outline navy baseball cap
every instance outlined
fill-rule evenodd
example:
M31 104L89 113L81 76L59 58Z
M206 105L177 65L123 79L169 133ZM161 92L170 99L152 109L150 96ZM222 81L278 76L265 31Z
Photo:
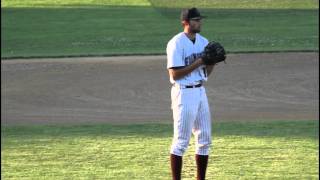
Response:
M197 10L199 9L192 7L194 8L188 9L183 9L181 12L181 20L184 21L184 20L187 21L194 19L199 19L206 18L206 16L201 16L199 11Z

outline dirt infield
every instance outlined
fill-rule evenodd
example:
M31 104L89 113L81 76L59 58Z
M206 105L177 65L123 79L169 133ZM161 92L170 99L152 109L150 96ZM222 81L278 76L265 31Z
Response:
M124 57L74 58L51 59L1 60L1 124L59 123L76 123L81 122L90 123L111 122L115 123L142 122L168 122L172 121L170 105L170 85L166 68L166 56L128 56ZM215 121L239 120L303 120L318 119L319 111L319 56L317 51L316 53L284 53L228 54L227 64L219 64L215 69L208 82L205 84L213 116Z

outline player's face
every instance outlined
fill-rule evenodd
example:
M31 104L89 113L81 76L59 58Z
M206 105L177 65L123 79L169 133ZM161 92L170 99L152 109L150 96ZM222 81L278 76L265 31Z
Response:
M195 33L199 33L201 30L201 19L191 19L189 22L189 24L190 32Z

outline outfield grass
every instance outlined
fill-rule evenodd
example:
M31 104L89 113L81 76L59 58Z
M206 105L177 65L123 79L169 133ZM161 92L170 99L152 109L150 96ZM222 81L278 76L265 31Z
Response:
M41 126L7 126L1 128L1 178L6 179L131 179L170 179L169 152L169 147L171 143L172 129L172 124L117 125L100 124L96 125L55 126L51 125ZM319 121L279 121L277 122L227 122L213 123L213 150L211 151L207 175L208 179L307 179L318 179L319 157L318 151L319 145ZM184 158L183 179L195 179L194 146L193 140Z
M38 0L4 0L1 10L1 58L36 57L81 56L99 56L145 54L165 54L166 44L171 37L182 30L179 20L180 6L191 6L194 2L189 0L185 1L139 0L112 0L106 1L94 0L89 2L81 0L52 1ZM219 1L212 1L206 0L198 3L196 7L202 7L201 12L209 17L203 23L203 29L202 34L210 40L215 40L223 44L228 52L257 52L280 51L319 51L318 2L311 0L288 0L280 1L272 0L264 1L250 0L245 3L233 0ZM168 6L171 8L162 8Z
M133 0L92 0L88 1L82 0L57 0L53 1L45 0L4 0L1 7L66 7L66 6L70 7L87 6L87 5L94 6L144 6L163 7L167 7L171 8L176 7L190 7L194 6L204 8L242 8L249 9L247 8L260 9L260 8L267 9L314 9L318 8L319 3L315 0L257 0L245 0L247 1L231 0L218 1L212 0L203 0L199 1L189 0Z
M159 10L148 7L105 7L101 8L2 8L1 58L24 57L85 56L93 56L139 54L165 54L166 43L172 36L181 31L181 26L178 19L179 9ZM319 44L318 37L318 10L256 10L204 9L203 13L210 17L204 21L202 34L210 40L216 40L223 44L228 52L305 51L318 51Z

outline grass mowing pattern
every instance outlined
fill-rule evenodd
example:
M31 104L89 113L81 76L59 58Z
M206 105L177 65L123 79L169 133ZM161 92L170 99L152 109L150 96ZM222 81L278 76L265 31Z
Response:
M174 0L176 1L168 0L90 0L89 2L84 0L57 0L53 1L45 0L4 0L2 6L3 7L47 7L82 6L86 5L97 6L135 6L144 6L163 7L167 7L171 8L176 7L192 7L192 6L204 8L243 8L247 9L249 8L258 9L262 8L267 9L317 9L319 4L318 1L312 0L254 0L238 1L240 0L223 0L225 1L205 0L198 1L190 0Z
M172 124L113 125L102 124L100 125L48 126L12 126L2 127L1 166L1 178L6 179L128 179L170 179L169 151L172 135ZM319 121L281 121L277 122L235 122L213 123L213 149L210 156L207 179L265 179L269 178L292 179L318 179L319 157L318 151L319 145ZM190 146L184 157L183 179L194 179L196 167L194 163L194 142L192 138Z
M4 0L3 3L3 7L67 7L88 6L149 6L151 3L147 0L92 0L88 1L84 0L56 0L52 1L46 0Z
M170 38L182 30L179 20L180 9L168 9L164 12L150 7L111 7L94 8L87 7L79 8L2 8L1 58L34 57L84 56L93 56L137 54L165 54L166 45ZM319 47L318 20L318 10L276 10L234 9L204 9L202 13L209 17L203 21L202 34L210 40L220 41L228 52L305 51L318 51Z
M318 4L318 2L313 0L283 0L279 1L273 0L245 0L247 1L231 0L218 1L214 0L203 0L199 1L189 0L174 0L176 1L168 0L149 0L152 6L157 7L164 7L168 8L177 7L181 8L188 7L214 8L226 9L235 8L240 9L238 8L245 9L316 9Z

